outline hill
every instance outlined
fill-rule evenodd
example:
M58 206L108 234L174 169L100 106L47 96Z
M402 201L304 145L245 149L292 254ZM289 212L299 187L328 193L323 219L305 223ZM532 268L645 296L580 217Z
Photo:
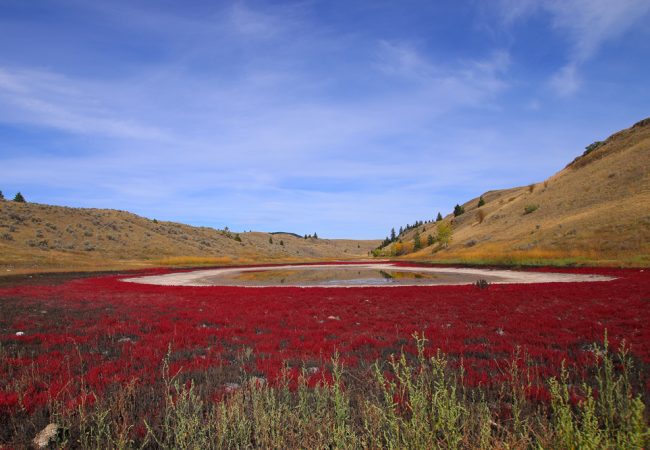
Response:
M602 142L596 142L561 171L541 182L509 189L489 191L464 203L464 213L456 217L452 213L438 223L430 221L399 235L406 258L421 260L512 263L525 262L581 262L650 265L650 117L611 136ZM440 223L452 224L452 239L447 247L437 241L432 245L427 245L427 238L430 233L435 239ZM420 233L423 248L413 252L416 231ZM396 242L383 249L382 254L395 254ZM485 205L478 207L481 196Z
M114 210L75 208L8 201L0 201L0 273L4 274L29 271L52 270L95 270L170 265L244 264L254 262L282 262L331 259L346 259L366 257L371 249L377 246L379 241L303 238L293 233L235 232L204 227L195 227L178 223L152 220L127 212Z

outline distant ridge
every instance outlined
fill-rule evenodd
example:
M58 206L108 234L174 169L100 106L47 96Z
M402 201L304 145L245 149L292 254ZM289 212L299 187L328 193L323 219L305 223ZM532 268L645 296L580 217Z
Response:
M178 223L149 219L124 211L104 209L79 208L7 201L0 201L0 274L24 271L142 267L161 265L212 265L356 258L367 257L370 250L378 245L379 241L332 239L306 239L294 233L235 232L204 227L195 227ZM269 239L278 233L282 233L282 239Z

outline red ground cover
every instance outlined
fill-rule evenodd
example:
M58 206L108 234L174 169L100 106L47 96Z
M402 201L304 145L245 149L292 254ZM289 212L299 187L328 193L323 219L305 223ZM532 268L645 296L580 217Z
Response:
M292 367L324 366L337 349L348 366L399 351L401 347L413 351L412 332L424 332L433 350L439 348L466 367L468 384L494 383L506 376L504 367L517 351L528 358L542 377L557 373L563 359L578 365L593 357L589 346L602 342L606 330L614 348L624 339L641 363L650 363L650 275L639 269L538 269L542 270L602 274L618 277L615 281L586 283L556 283L529 285L493 285L483 290L470 286L339 288L305 288L167 287L120 282L117 275L72 280L59 285L22 286L0 289L0 411L23 405L28 411L53 399L65 399L71 405L92 399L110 387L130 382L153 383L161 378L161 363L171 345L171 373L181 371L189 377L216 368L238 370L243 361L246 371L273 379L287 360ZM166 273L149 269L141 274ZM70 385L84 387L72 391Z

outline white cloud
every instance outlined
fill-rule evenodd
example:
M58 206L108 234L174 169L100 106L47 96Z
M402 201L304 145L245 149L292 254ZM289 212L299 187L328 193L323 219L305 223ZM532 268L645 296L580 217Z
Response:
M486 58L453 62L438 63L430 60L410 44L381 41L379 45L378 60L377 64L380 71L389 76L399 78L411 83L415 91L412 98L428 104L434 110L441 112L465 106L480 106L508 87L505 75L510 64L510 55L504 50L495 51Z
M549 15L553 27L567 39L567 63L557 71L549 81L549 85L562 97L575 93L580 88L580 77L578 73L580 66L596 55L603 45L622 36L637 24L647 22L650 11L650 1L644 0L501 0L500 5L501 19L507 24L526 19L533 14L543 12Z
M109 109L110 98L119 95L119 86L100 86L81 80L74 80L57 73L34 70L10 70L0 67L0 121L12 123L22 123L53 128L73 133L92 134L122 138L149 139L163 139L166 133L154 127L140 123L135 120L121 117L122 112Z
M581 83L575 64L568 64L556 72L549 81L549 84L556 93L561 96L569 96L577 92L580 87Z

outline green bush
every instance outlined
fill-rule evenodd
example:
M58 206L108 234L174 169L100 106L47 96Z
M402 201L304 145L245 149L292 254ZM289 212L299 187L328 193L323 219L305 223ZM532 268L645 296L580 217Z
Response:
M591 144L585 147L585 151L582 156L586 156L587 155L598 148L604 144L604 142L602 141L596 141Z
M538 209L538 205L533 204L529 204L524 207L524 215L529 214L537 210Z

